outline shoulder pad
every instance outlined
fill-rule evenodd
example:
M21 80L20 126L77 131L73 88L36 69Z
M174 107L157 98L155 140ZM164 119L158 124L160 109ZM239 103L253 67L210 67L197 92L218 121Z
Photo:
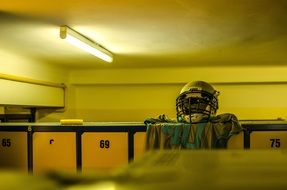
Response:
M176 121L169 119L166 115L162 114L163 115L159 115L158 118L151 118L145 119L144 123L147 125L149 124L162 123L176 123Z
M229 113L226 113L218 115L210 120L212 121L210 122L215 123L223 123L233 121L238 121L237 117L233 114Z
M244 130L241 126L237 118L234 114L226 113L218 115L212 119L211 120L212 125L215 127L220 135L221 136L228 139L230 137L235 134L237 134Z

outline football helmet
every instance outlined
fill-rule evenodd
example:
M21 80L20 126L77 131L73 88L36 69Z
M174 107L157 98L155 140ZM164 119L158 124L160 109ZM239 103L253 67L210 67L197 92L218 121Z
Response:
M192 123L192 119L191 118L200 115L204 117L205 118L210 118L211 116L215 116L216 112L218 108L218 100L217 98L219 94L219 92L214 89L209 83L202 81L195 81L193 82L187 83L182 89L179 95L176 100L176 104L177 120L180 122L184 121Z

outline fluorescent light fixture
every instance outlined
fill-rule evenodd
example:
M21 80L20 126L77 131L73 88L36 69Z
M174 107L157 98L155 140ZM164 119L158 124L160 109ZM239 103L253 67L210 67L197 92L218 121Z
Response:
M108 62L112 62L113 61L113 57L112 53L107 50L100 45L96 43L79 33L66 26L61 26L60 29L60 37L68 42L73 45L95 56L103 60Z

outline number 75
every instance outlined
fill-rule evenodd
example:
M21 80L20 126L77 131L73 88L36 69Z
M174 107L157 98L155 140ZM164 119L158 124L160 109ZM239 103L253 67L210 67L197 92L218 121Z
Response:
M271 143L271 148L279 148L281 144L280 143L280 139L270 139Z

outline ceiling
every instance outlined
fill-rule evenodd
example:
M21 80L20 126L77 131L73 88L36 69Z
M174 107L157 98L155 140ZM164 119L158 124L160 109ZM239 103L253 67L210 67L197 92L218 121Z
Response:
M0 0L0 49L41 62L84 68L128 68L161 67L210 66L267 65L287 65L287 0L166 0L63 0L59 1L45 0ZM86 53L71 46L59 38L59 29L60 25L67 25L97 42L114 53L114 63L106 63Z

